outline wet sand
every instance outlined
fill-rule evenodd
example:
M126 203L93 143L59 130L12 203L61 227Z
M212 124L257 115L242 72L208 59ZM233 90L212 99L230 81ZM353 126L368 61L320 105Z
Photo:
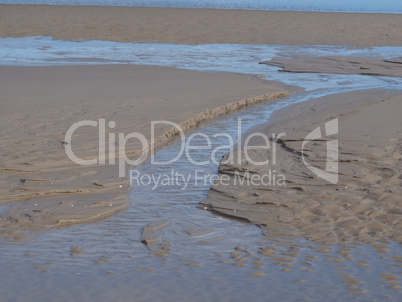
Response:
M219 214L249 221L260 226L266 236L249 232L245 224L233 237L226 227L217 227L205 239L205 229L212 223L196 224L189 214L170 221L161 219L170 205L160 211L160 200L166 201L166 190L147 202L152 206L137 212L144 205L133 204L131 211L124 211L102 222L52 232L21 245L5 245L2 251L3 295L6 300L70 300L125 301L136 297L137 301L191 300L202 301L214 299L239 301L292 300L320 300L343 301L354 299L391 300L400 297L400 274L401 270L400 237L401 156L400 91L368 90L335 95L293 106L277 112L270 122L253 130L269 134L287 132L278 145L276 172L286 177L286 187L214 186L204 205ZM250 102L264 101L285 88L276 88L253 77L223 74L210 74L159 67L135 66L72 66L68 67L0 67L1 157L1 236L16 241L29 239L29 231L91 221L114 213L127 206L127 180L117 177L117 166L77 166L65 156L65 131L76 121L104 119L117 122L115 129L107 129L107 134L141 132L149 138L149 121L156 119L170 120L191 127L206 119L225 114ZM114 39L124 41L194 43L233 42L237 43L340 44L355 46L400 45L399 16L381 15L255 12L161 9L127 10L123 8L86 8L38 6L0 6L0 31L3 36L48 35L65 39ZM313 175L303 163L301 150L310 164L324 168L327 139L309 142L303 152L300 145L308 133L335 117L339 118L340 135L330 136L330 140L339 139L341 175L337 184L332 185ZM80 157L94 158L98 149L97 140L97 129L89 127L76 132L73 148ZM244 174L247 170L258 176L267 170L243 162L235 166L221 164L220 175ZM196 215L220 218L191 208L186 193L175 207L189 209ZM219 235L232 237L233 247L220 247ZM128 144L130 158L138 156L141 149L138 144ZM272 158L270 153L256 152L253 158L257 160ZM171 131L160 143L167 143L173 136ZM144 28L133 31L140 22ZM168 129L160 128L159 135ZM217 107L214 114L209 109Z
M102 40L124 42L149 43L206 44L219 43L305 45L345 45L355 47L390 46L402 46L402 19L400 15L388 14L332 13L230 10L198 9L120 7L25 5L10 5L0 4L0 37L9 37L50 36L60 40Z
M327 245L359 243L369 244L394 241L402 244L401 228L402 210L400 201L402 193L402 125L400 114L402 107L402 92L398 90L360 90L340 94L336 94L291 106L276 112L267 124L253 130L248 134L260 133L269 138L269 149L255 149L248 152L249 159L243 147L232 154L227 154L222 160L219 170L219 175L223 180L218 181L211 189L207 200L201 203L210 210L226 216L240 218L260 226L265 234L270 237L286 238L290 237L297 238L301 237L317 243ZM267 146L267 142L260 136L254 136L249 146ZM336 141L335 150L339 145L339 158L328 150L330 143ZM325 135L333 129L327 123L337 119L339 130ZM327 177L322 177L306 165L308 164L321 171L327 171ZM316 131L316 138L308 139L312 131ZM227 162L232 157L237 160Z
M127 207L127 180L118 177L117 166L100 165L95 168L75 165L66 157L64 136L68 128L77 121L106 119L116 121L116 127L107 133L130 133L139 131L149 135L149 121L160 119L180 123L187 129L196 126L203 121L223 115L247 105L286 95L286 88L269 86L256 77L222 74L209 74L158 67L122 66L66 67L1 67L2 145L2 204L14 204L3 211L1 222L3 230L14 240L25 239L20 230L27 228L46 228L90 221L110 215ZM334 13L284 12L191 9L51 6L43 5L0 5L0 37L52 36L57 39L80 40L106 40L126 42L163 42L193 44L212 43L285 44L345 45L354 47L389 46L401 45L402 34L399 29L402 21L399 15ZM344 73L366 72L373 67L375 74L399 76L399 59L388 62L352 62L343 58L323 58L305 60L313 66L309 69L295 67L293 71L334 72L340 64ZM251 202L245 209L242 202L255 188L244 190L243 186L235 186L227 204L220 209L218 205L221 199L226 200L226 189L214 186L210 196L217 194L215 200L206 202L212 209L227 215L241 217L261 225L266 224L267 217L264 213L253 216ZM300 153L284 152L288 157L282 161L304 176L278 194L286 196L293 192L308 204L311 196L321 197L328 195L327 187L320 186L304 199L299 196L312 186L306 184L311 176L300 163ZM92 159L99 142L87 139L98 135L88 127L77 133L74 149L80 158ZM385 168L380 160L387 150L397 150L399 136L388 141L374 140L369 134L375 129L369 125L355 135L369 136L364 146L386 144L380 156L375 155L380 170ZM299 126L306 123L310 128L324 122L320 106L315 116L294 118L298 121L291 131L298 142L307 131ZM384 226L366 227L369 238L400 240L387 219ZM390 174L395 187L379 186L394 197L398 181L394 171L361 183L362 192ZM370 92L353 92L353 112L360 111L366 98L379 103L382 95L373 100ZM311 237L308 231L302 230L314 241L321 242L319 236L329 233L342 240L364 236L351 231L345 235L337 234L337 227L332 226L317 237ZM162 147L178 134L161 127L156 134L161 138L154 147ZM313 217L304 210L300 225L294 225L298 229L321 216L313 211ZM282 223L289 227L287 215L295 210L291 206L276 205L276 199L273 206L285 212ZM128 157L138 157L143 149L139 144L130 143ZM338 110L349 107L340 105L327 114L333 116L350 114ZM328 209L321 214L323 220L339 218ZM284 175L291 181L295 177L288 167L282 167ZM342 197L339 212L344 213L350 202ZM349 144L349 157L358 156L360 151ZM384 113L388 122L396 122L397 118L390 119L392 109ZM222 164L220 172L226 174L225 169L236 171L240 167L226 167ZM262 204L272 204L263 193ZM341 181L348 182L352 176L349 172ZM338 97L348 103L349 94ZM325 149L321 146L317 155L321 158ZM283 143L284 151L293 150ZM380 109L387 108L384 100ZM375 156L364 152L363 157ZM388 137L379 132L381 139ZM368 165L368 159L364 157L363 162ZM347 158L353 163L359 160ZM238 204L242 206L241 212L237 208ZM372 171L367 166L363 170ZM298 200L297 205L305 205ZM262 158L267 155L256 154Z
M165 120L179 124L186 131L206 121L256 103L285 96L289 93L282 87L275 87L257 77L231 74L214 74L177 69L168 67L113 65L107 66L12 67L0 66L1 145L0 186L2 211L0 218L1 235L12 240L25 240L29 230L45 229L79 223L85 223L111 215L127 207L128 203L127 191L129 186L128 175L129 165L125 165L125 174L119 177L119 156L123 146L118 139L118 132L127 135L138 131L149 140L151 136L151 121ZM75 163L66 155L66 132L75 123L87 120L99 122L105 118L105 133L106 145L105 164L83 166ZM83 126L74 132L70 145L73 152L80 159L99 159L99 126ZM155 130L155 149L164 146L177 136L171 125L161 124ZM144 148L136 138L127 142L125 155L132 160L139 158ZM111 140L117 154L111 159L109 141L113 132L116 138ZM115 122L115 128L108 127L111 121ZM116 164L110 164L113 159Z

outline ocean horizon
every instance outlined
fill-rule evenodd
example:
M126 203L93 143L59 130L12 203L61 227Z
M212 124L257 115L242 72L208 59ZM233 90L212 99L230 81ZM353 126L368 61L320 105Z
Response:
M0 0L0 3L7 4L37 4L60 5L120 6L141 7L163 7L186 8L201 8L224 9L266 10L289 11L307 11L330 12L378 13L394 13L392 14L402 13L402 3L394 0L384 0L380 2L376 0L340 0L336 1L322 0L273 0L269 1L265 0L218 0L214 1L208 0L118 0L75 0L71 1L67 0Z

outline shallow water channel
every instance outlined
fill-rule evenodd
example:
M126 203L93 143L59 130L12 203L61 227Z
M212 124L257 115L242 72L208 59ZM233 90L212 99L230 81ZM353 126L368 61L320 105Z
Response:
M129 197L132 202L128 209L102 221L86 225L78 225L46 232L29 241L18 245L8 244L0 245L1 279L0 293L3 301L215 301L348 301L355 299L366 301L398 301L402 294L399 280L402 270L402 247L397 244L370 246L359 245L343 246L320 246L302 239L293 240L264 237L257 226L215 215L196 206L206 197L210 184L208 178L217 173L217 166L211 159L211 154L203 150L194 150L191 154L193 161L211 161L209 165L195 166L184 156L168 166L152 165L148 161L135 169L139 175L182 175L191 176L188 183L179 182L157 187L152 182L147 186L134 182ZM364 88L401 88L402 79L380 78L368 76L310 75L279 73L273 68L257 63L273 56L282 47L217 45L213 46L199 46L195 53L193 46L167 45L163 56L159 53L165 45L149 45L140 45L131 52L147 52L148 57L141 60L141 64L170 65L183 68L213 71L265 74L267 78L306 87L307 92L293 95L285 99L261 104L211 122L193 131L212 137L212 148L228 144L227 138L213 135L224 132L233 137L234 141L252 127L268 120L272 112L290 104L329 94ZM181 144L180 140L157 152L156 157L159 161L171 159L178 154ZM157 238L148 246L143 243L143 228L151 223L159 225ZM43 39L43 43L55 48L67 42L60 42ZM305 51L328 52L330 48L308 47ZM229 149L223 149L212 156L218 160ZM89 51L81 56L100 58ZM45 53L35 64L44 64ZM205 140L199 137L199 146L205 145ZM191 145L197 144L196 138ZM153 53L151 47L157 48Z

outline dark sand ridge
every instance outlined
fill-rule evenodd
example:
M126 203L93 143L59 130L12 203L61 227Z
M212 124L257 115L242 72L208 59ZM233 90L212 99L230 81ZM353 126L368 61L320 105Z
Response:
M222 162L219 169L219 177L230 177L230 182L216 183L210 190L208 198L202 205L220 214L243 219L260 226L265 234L271 236L305 238L321 244L334 244L387 242L393 240L402 244L402 120L400 116L402 109L402 91L370 90L362 90L328 96L300 104L296 104L276 112L268 124L255 129L250 133L261 132L272 138L273 133L287 133L276 144L276 165L272 160L273 145L270 150L253 150L249 158L257 163L271 158L270 164L256 165L246 159L242 150L242 161L226 164ZM325 170L327 154L327 140L339 139L339 182L333 185L310 171L303 162L302 151L305 155L306 161L315 167ZM310 132L320 126L323 134L325 123L335 118L339 119L339 134L326 137L310 142L302 149L303 141ZM259 177L269 174L269 170L275 170L278 180L281 173L286 180L285 186L281 186L283 182L270 185L260 185ZM264 145L264 140L256 136L250 145ZM239 184L243 177L257 181ZM223 160L229 158L229 153ZM233 154L237 158L238 152Z
M304 45L345 45L355 47L390 46L402 46L402 19L400 15L386 14L336 13L263 11L201 9L157 8L74 6L24 5L12 5L0 4L0 37L50 36L57 39L76 40L101 40L146 43L153 42L162 43L195 44L226 43Z
M113 65L109 66L18 67L0 66L0 108L1 115L0 140L1 144L0 161L0 205L6 205L6 211L0 214L0 236L16 240L25 240L28 230L58 227L75 223L84 223L111 215L125 208L129 202L127 198L128 177L119 177L117 160L115 165L80 166L71 161L66 154L64 141L68 128L79 121L88 120L98 121L101 117L106 120L106 138L111 133L126 135L135 132L140 132L149 140L151 121L166 120L181 124L183 131L195 127L204 121L224 115L246 106L288 95L284 87L275 86L254 76L226 74L213 74L165 67L145 66ZM81 159L92 159L98 157L99 128L86 126L79 129L74 133L71 145L74 153ZM164 146L177 136L168 124L156 128L156 147ZM137 159L143 148L136 139L127 144L127 158ZM109 121L114 121L117 125L112 129L107 127ZM105 153L107 164L109 153Z
M278 57L268 61L261 62L261 64L265 64L275 66L281 68L283 72L306 73L318 73L341 74L353 74L368 75L383 76L402 77L402 58L389 59L373 58L368 58L333 56L326 56L316 57L305 55L296 55L289 58Z

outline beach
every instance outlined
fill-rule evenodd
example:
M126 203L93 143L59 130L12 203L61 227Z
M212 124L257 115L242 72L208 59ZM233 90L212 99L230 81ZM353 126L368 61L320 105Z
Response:
M2 152L1 179L2 205L10 205L2 217L1 228L3 236L16 240L24 240L30 229L44 229L88 222L106 217L126 208L129 202L127 197L129 184L128 177L129 164L119 162L122 145L116 137L112 143L116 145L115 156L111 159L109 146L105 164L78 165L66 153L66 133L71 126L82 121L94 121L99 123L101 118L108 124L114 121L115 127L107 127L105 135L106 145L110 142L110 133L127 135L140 132L151 144L151 121L167 121L178 124L186 131L209 120L257 103L283 97L289 94L285 88L275 87L267 81L261 81L258 77L227 74L211 74L165 67L145 66L71 66L49 67L15 67L1 66L0 71L2 96L1 105L2 119L1 136ZM83 126L74 132L70 144L75 157L86 160L99 158L100 124L95 127ZM160 148L172 141L178 134L171 131L172 125L160 122L153 131L155 146L144 145L136 138L124 142L124 157L131 162L140 157L144 148ZM118 174L122 165L124 169L123 175Z
M402 243L400 226L402 209L400 203L402 179L401 170L401 133L402 125L399 116L402 104L401 91L379 90L362 90L328 96L300 104L293 105L276 112L267 125L255 129L250 133L263 133L273 143L269 149L255 150L246 158L244 149L237 150L223 159L219 169L220 177L227 176L231 179L223 183L218 181L210 190L208 199L201 203L211 210L228 216L237 217L259 225L267 236L276 236L280 238L302 237L323 245L350 244L360 242L366 244L394 241ZM338 138L335 143L339 149L336 181L332 182L330 177L336 176L333 170L326 179L307 167L306 161L322 172L328 170L328 143ZM335 120L339 132L325 135L324 125L329 122ZM315 129L320 129L321 137L309 142L308 135ZM252 142L252 146L266 146L266 141L259 135ZM225 163L229 156L243 159L232 163ZM282 134L276 139L272 139L274 134ZM272 174L273 170L276 175L276 182ZM261 165L267 159L271 160Z
M165 67L139 66L105 66L1 67L2 115L2 205L10 205L2 216L2 232L5 237L24 241L27 229L44 229L102 219L126 208L128 184L126 174L119 175L120 163L89 166L77 165L66 154L65 134L71 125L84 120L114 122L116 127L106 129L111 133L142 133L148 141L151 136L151 121L166 120L178 124L186 131L204 122L254 104L287 96L291 87L263 80L259 77L187 71ZM57 39L78 40L96 39L124 42L166 42L195 44L210 43L331 44L359 47L386 45L400 45L399 15L377 14L282 12L196 9L49 6L45 5L0 5L0 37L50 36ZM320 57L294 56L261 63L282 67L284 71L382 75L398 77L402 76L399 59L383 60L376 58ZM157 138L153 145L145 146L138 139L125 142L126 161L140 158L144 148L157 149L169 144L179 134L169 125L159 125L154 134ZM97 130L86 127L77 132L74 138L74 152L77 157L88 160L97 157ZM224 200L227 188L218 194L222 188L213 186L211 194L213 201L204 203L214 211L229 214L234 204L242 203L235 196L231 206L220 206L220 197ZM366 91L352 93L360 100L352 103L355 113L365 104ZM238 211L234 216L245 218L261 226L266 223ZM308 124L310 128L324 122L321 112L307 118L318 122ZM342 104L333 106L333 117L347 114L336 110L347 107ZM219 173L228 173L225 169L236 171L245 167L223 167ZM287 107L286 112L292 112L291 119L297 118L296 112ZM229 189L242 192L242 186L234 186ZM305 188L298 187L289 191L305 192ZM305 118L302 114L297 123L303 125ZM346 101L351 97L347 94L341 98ZM112 160L117 161L120 149ZM345 179L343 185L351 187ZM341 34L346 27L349 32ZM372 101L378 102L382 95ZM288 127L284 121L283 129Z
M344 301L352 298L391 302L401 294L402 192L402 92L399 85L402 74L401 56L386 53L386 48L371 52L377 46L402 46L401 14L225 10L209 9L0 4L0 37L5 48L10 48L0 68L0 239L4 282L0 290L6 300L59 301L126 301L134 298L138 301L195 301L218 300L243 301ZM153 154L166 161L182 150L183 133L192 148L165 168L149 162ZM247 53L236 47L236 60L226 60L235 53L226 43L249 45L256 48ZM164 43L210 46L181 52L180 48L167 48ZM35 39L42 42L34 55L19 45ZM136 65L152 61L167 62L184 54L187 60L170 62L170 66ZM148 185L130 182L129 169L143 176ZM169 176L172 182L152 187L151 178L159 176ZM257 56L259 45L282 45ZM228 68L229 64L247 65L248 74ZM108 59L113 50L120 47L125 56ZM195 176L185 184L172 181L175 177ZM199 175L211 177L212 183L200 183ZM151 43L135 53L136 43ZM74 41L75 53L63 41ZM357 49L366 55L351 55L348 51ZM219 137L223 139L208 145L209 139ZM124 42L105 46L102 41ZM12 43L5 38L25 38ZM10 45L20 47L14 54ZM84 41L100 41L89 46Z
M333 13L229 10L165 8L74 6L25 5L12 5L0 4L0 37L50 36L60 40L99 40L142 43L210 44L216 43L308 45L343 45L353 47L394 46L402 46L401 19L399 15L381 14Z

